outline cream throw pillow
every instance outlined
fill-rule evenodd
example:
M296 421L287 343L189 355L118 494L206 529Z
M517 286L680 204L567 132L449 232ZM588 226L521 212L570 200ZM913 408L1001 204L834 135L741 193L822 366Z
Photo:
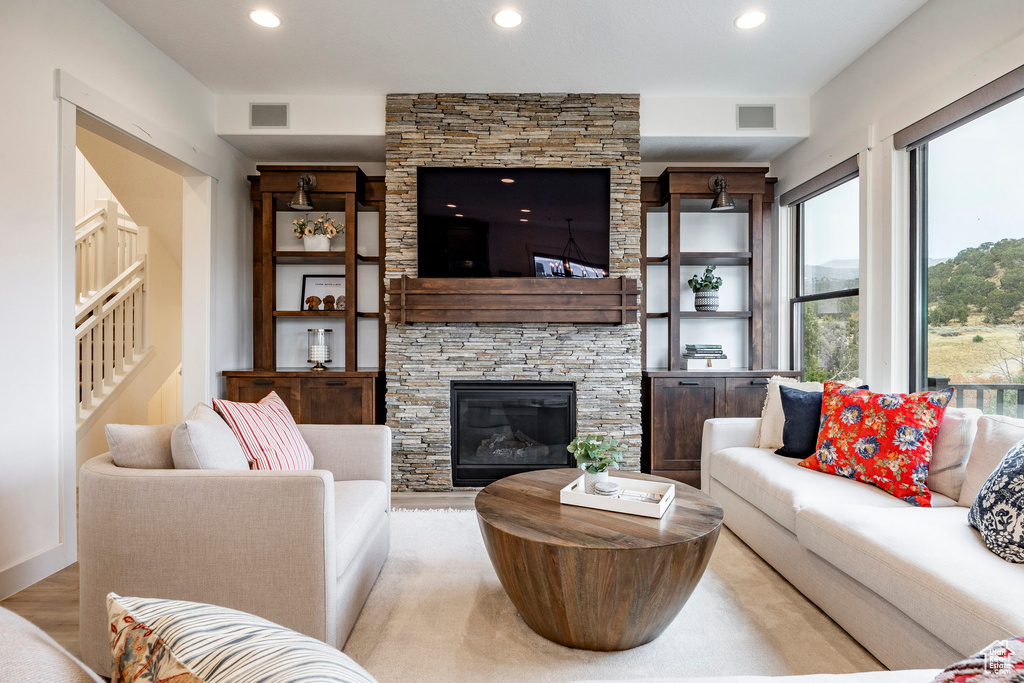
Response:
M983 415L978 419L977 434L972 445L965 472L965 477L958 502L958 506L970 508L985 482L1000 463L1011 447L1024 438L1024 420L996 415Z
M784 384L795 389L803 391L824 391L824 384L817 382L801 382L795 378L772 376L769 381L767 393L761 416L760 433L754 447L776 450L783 446L783 429L785 420L779 388L779 384Z
M966 465L977 430L981 411L973 408L947 408L943 416L937 436L934 442L927 483L928 488L933 492L942 494L954 500L959 499L964 481Z
M173 462L176 469L227 470L249 470L249 464L240 444L229 426L213 409L200 402L173 431L171 441Z

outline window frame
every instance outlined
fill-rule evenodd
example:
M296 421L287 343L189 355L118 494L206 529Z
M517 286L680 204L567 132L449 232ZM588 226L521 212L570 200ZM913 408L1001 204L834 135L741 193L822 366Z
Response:
M909 284L909 385L912 391L928 390L927 363L927 327L928 323L927 292L927 224L928 204L927 191L928 143L1019 98L1024 96L1024 66L1020 66L899 131L894 134L893 143L895 150L907 150L909 159L908 183L910 243Z
M834 180L818 190L804 196L791 204L794 229L794 244L793 255L794 261L792 291L795 295L790 298L790 366L803 373L805 369L803 352L804 320L802 304L827 300L847 298L860 296L859 277L858 287L812 294L804 294L805 279L804 242L806 232L804 206L805 202L855 179L859 179L859 169L845 173L839 180ZM822 176L832 173L835 169L825 172ZM858 265L862 256L858 253Z

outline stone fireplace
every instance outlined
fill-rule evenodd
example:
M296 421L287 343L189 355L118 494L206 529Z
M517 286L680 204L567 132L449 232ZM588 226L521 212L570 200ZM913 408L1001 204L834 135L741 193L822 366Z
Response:
M579 434L605 434L624 442L627 469L639 469L641 430L639 323L620 325L567 323L397 323L389 318L386 337L387 422L393 431L393 489L398 490L449 490L453 488L452 382L508 381L519 382L571 382L575 387L575 424ZM639 99L636 95L593 94L406 94L387 97L387 199L385 279L417 275L417 166L540 167L609 168L611 175L609 276L640 277L640 214ZM516 439L528 449L529 440Z

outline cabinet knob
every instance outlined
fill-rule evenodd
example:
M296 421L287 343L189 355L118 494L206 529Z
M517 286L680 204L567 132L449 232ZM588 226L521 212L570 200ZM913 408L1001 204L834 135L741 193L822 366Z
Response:
M766 386L769 384L769 380L751 380L750 384L754 386Z
M682 386L698 386L701 384L697 381L679 381L679 385Z
M342 386L346 385L346 381L342 380L328 380L326 383L327 386Z
M272 385L274 380L266 379L255 379L251 381L254 385L265 386Z

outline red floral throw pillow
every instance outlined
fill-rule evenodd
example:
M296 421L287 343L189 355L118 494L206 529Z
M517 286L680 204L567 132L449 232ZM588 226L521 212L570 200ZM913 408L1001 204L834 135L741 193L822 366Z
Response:
M954 393L954 388L910 394L880 394L828 381L823 394L822 415L816 452L798 464L803 467L850 478L874 485L916 506L930 507L931 494L926 484L934 441L944 412Z

